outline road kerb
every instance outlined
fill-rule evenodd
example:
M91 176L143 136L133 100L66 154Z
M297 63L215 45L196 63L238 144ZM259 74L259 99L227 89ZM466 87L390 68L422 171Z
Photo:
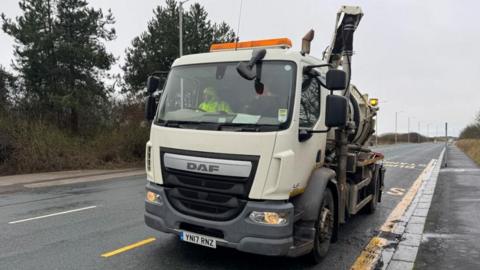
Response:
M432 171L436 163L436 160L432 159L424 170L420 174L414 182L411 187L402 199L390 214L385 223L380 228L380 232L377 236L373 237L357 258L351 268L353 270L358 270L375 269L381 257L383 249L388 243L392 242L392 237L396 234L398 234L397 225L400 220L414 200L423 182L430 177Z
M119 178L129 177L143 175L145 172L142 170L131 170L133 171L115 173L98 175L89 176L83 177L79 177L68 179L55 180L51 181L47 181L35 183L31 183L23 185L26 188L38 188L58 186L74 184L93 182L108 180Z
M392 259L389 261L384 261L383 269L387 270L400 269L410 270L413 269L417 254L420 246L426 220L430 207L442 163L442 160L446 150L445 148L441 153L435 166L430 173L429 177L422 183L422 187L417 194L415 199L416 203L412 204L408 212L401 219L402 224L405 228L404 232L399 236L400 241L398 241L391 246L394 247ZM420 220L417 218L423 218Z

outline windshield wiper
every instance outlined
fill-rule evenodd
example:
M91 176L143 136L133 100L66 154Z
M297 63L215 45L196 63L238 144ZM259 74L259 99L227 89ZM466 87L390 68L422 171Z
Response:
M196 124L199 122L191 121L187 121L169 120L159 120L158 123L160 125L168 127L180 127L180 125L187 124Z
M157 124L168 127L183 128L192 128L202 130L211 130L234 131L248 132L271 131L276 131L280 129L278 125L266 124L259 124L237 123L221 123L198 121L192 121L170 120L159 120Z
M279 126L277 125L261 124L256 124L236 123L224 123L220 125L220 130L242 131L247 131L245 132L252 131L250 132L267 131L274 131L279 130Z
M168 127L173 127L180 128L193 127L197 129L204 130L219 130L220 123L207 122L201 121L193 121L173 120L161 120L160 119L159 124Z

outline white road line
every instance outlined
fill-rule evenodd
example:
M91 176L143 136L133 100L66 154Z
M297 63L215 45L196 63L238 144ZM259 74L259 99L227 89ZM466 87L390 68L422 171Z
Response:
M39 219L41 219L54 216L65 214L81 211L89 209L92 209L98 207L94 205L92 206L90 206L76 209L60 212L50 214L46 215L29 218L20 220L12 221L8 223L10 224L14 224L29 221Z
M459 234L447 234L429 233L423 233L422 237L422 241L425 242L433 238L451 239L456 238L467 238L470 236Z
M480 169L476 168L442 168L441 171L444 172L480 172Z

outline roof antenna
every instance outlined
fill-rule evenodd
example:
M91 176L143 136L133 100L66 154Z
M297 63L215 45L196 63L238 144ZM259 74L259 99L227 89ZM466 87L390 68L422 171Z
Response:
M237 36L235 40L235 50L237 50L239 39L240 26L241 20L241 14L242 10L243 0L240 0L240 5L238 19L237 32Z

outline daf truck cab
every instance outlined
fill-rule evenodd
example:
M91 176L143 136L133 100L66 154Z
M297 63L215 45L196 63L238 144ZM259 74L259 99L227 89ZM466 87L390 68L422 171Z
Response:
M308 254L316 263L326 256L330 243L336 240L339 225L364 208L371 212L380 200L384 169L379 162L383 156L364 147L373 130L373 120L376 110L360 92L349 82L348 49L339 37L345 41L350 16L356 29L359 19L359 8L343 7L340 12L345 15L338 19L331 48L321 60L309 54L310 41L314 38L312 31L305 38L300 52L291 50L291 41L286 38L217 44L212 45L210 52L183 56L174 61L157 105L153 93L147 100L147 118L152 121L150 139L146 146L146 167L147 179L145 207L145 221L148 226L157 230L177 235L181 240L213 248L224 246L255 254L295 257ZM149 94L157 91L159 79L151 76L148 83Z

